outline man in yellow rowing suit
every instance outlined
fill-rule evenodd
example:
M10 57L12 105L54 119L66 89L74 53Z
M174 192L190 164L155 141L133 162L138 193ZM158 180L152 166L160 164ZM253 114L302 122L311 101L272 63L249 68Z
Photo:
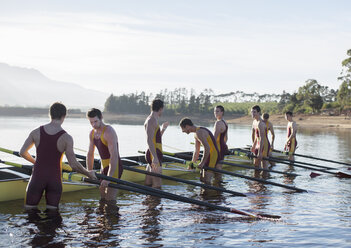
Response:
M268 157L270 146L267 135L267 128L261 117L261 111L260 106L256 105L254 106L253 106L251 110L251 114L253 119L252 130L252 134L253 144L251 150L256 156L254 160L254 162L255 166L259 167L261 165L262 168L266 169L267 167L267 161L262 158Z
M227 144L228 134L228 126L224 119L223 120L224 111L224 107L221 105L219 105L214 108L214 112L215 118L218 120L215 122L214 129L214 137L216 141L217 147L219 151L220 157L219 159L222 160L224 159L224 156L228 154L228 148Z
M274 144L275 136L274 130L272 122L269 121L269 115L268 113L264 113L262 116L263 118L263 122L266 124L266 128L267 136L269 131L271 134L271 139L270 146L269 155L270 157L274 148ZM273 166L275 165L275 162L270 162L272 161L268 162Z
M201 170L201 178L205 183L210 184L213 176L213 172L206 170L206 167L221 169L219 162L219 153L214 136L207 128L201 127L196 127L193 123L189 118L183 118L179 124L183 132L188 134L190 133L194 133L195 143L195 150L193 154L192 162L196 162L199 158L200 148L201 144L204 148L204 152L200 163L198 166Z
M285 146L285 150L289 152L289 160L294 161L294 153L296 149L297 143L296 137L297 129L297 125L295 121L293 121L293 113L289 111L285 113L285 118L288 122L287 127L287 140Z
M158 99L154 99L151 105L151 111L150 115L146 119L144 125L146 131L147 139L147 144L148 148L145 156L148 163L146 170L152 172L162 174L162 163L163 153L162 146L162 136L169 124L168 122L163 123L160 129L159 124L159 119L163 112L164 104L162 100ZM161 178L147 175L146 174L145 185L151 186L155 188L161 188Z
M104 124L102 114L100 110L95 108L93 108L87 112L87 116L93 129L89 135L89 149L87 155L87 165L88 169L92 170L94 163L94 151L95 147L97 148L101 159L101 173L108 176L117 178L121 177L123 168L119 153L118 140L117 135L115 131L112 126ZM108 185L110 182L106 180L102 180L100 186L100 190L101 200L106 202L109 205L115 205L118 190L114 188L109 188Z

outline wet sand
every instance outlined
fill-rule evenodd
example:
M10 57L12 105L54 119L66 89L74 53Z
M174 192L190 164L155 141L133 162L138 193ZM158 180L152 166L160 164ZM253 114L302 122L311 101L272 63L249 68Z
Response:
M315 115L298 115L293 117L293 120L297 123L299 127L304 128L331 128L338 129L340 128L347 129L351 128L351 118L345 118L345 116L337 116ZM229 123L247 125L252 125L252 120L251 116L244 116L239 118L227 119L228 124ZM285 119L284 115L271 115L269 119L274 126L286 126L287 122Z

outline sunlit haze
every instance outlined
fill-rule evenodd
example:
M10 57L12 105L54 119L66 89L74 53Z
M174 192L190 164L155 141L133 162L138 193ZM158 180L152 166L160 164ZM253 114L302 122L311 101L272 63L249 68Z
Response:
M205 88L212 88L217 94L240 90L247 92L272 93L281 93L284 89L292 93L308 79L316 79L320 84L335 88L341 83L336 80L341 70L341 61L346 58L346 51L351 48L351 1L140 1L65 1L9 1L1 1L0 16L0 62L15 66L37 69L50 79L75 83L88 88L110 93L118 94L138 91L157 92L162 88L188 87L199 91Z

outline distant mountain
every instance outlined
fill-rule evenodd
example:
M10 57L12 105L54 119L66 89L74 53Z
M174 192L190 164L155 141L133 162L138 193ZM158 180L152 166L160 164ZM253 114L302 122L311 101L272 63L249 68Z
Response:
M56 101L59 101L63 103L69 108L77 108L86 109L93 107L103 108L105 102L109 94L93 90L87 89L76 84L51 80L37 70L12 66L0 62L0 106L13 106L36 107L45 107Z

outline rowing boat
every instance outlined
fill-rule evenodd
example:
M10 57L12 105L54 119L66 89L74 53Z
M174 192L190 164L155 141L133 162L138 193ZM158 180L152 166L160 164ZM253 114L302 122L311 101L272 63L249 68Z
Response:
M0 166L0 202L25 198L25 192L31 172L26 169L9 166L5 165L6 166ZM163 169L162 174L175 177L187 174L193 174L199 170L195 169L187 169L188 165L175 160L170 157L165 156L162 163ZM145 158L142 154L141 156L132 156L123 158L123 164L127 166L133 166L133 167L141 170L145 170L145 165L146 163ZM63 192L69 192L83 190L96 187L95 185L84 183L68 182L63 179ZM143 182L146 175L127 170L124 170L121 179L126 181L135 182ZM244 156L236 155L227 155L224 161L241 164L248 164L252 163L250 159ZM193 152L178 152L176 156L182 157L186 156L191 158ZM99 164L93 167L99 170ZM80 162L84 164L84 160ZM228 165L222 165L225 167Z

